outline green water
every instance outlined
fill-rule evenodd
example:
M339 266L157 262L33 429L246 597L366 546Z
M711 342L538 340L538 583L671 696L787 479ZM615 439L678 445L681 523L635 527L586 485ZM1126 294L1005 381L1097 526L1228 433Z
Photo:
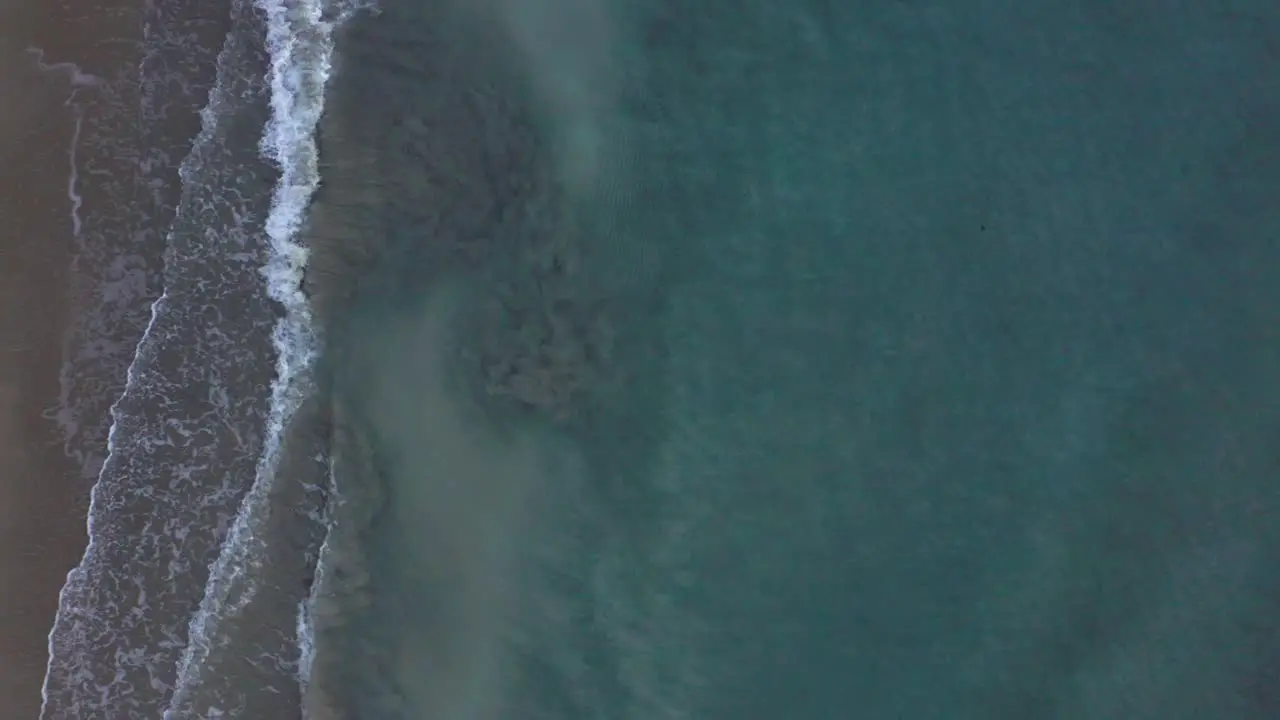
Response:
M1280 188L1275 10L1095 9L1061 2L949 4L787 2L603 5L584 0L470 7L385 0L381 14L357 18L341 38L324 153L345 159L320 198L349 219L316 252L344 300L333 303L328 364L333 394L369 445L347 492L378 497L363 537L370 601L333 637L346 654L332 691L355 718L1264 718L1276 715L1276 568L1280 333L1280 222L1270 207Z

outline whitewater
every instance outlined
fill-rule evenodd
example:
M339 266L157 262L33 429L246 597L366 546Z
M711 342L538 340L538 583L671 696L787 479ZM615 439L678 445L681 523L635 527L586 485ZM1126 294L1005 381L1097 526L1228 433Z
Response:
M238 716L247 708L246 694L276 691L272 682L306 682L301 648L310 647L304 623L295 637L281 639L252 682L228 688L237 677L213 672L223 649L236 640L236 622L260 593L266 539L261 531L277 481L282 432L314 387L311 371L318 341L300 285L308 250L295 239L319 179L315 133L330 67L333 31L356 7L333 8L317 1L247 0L232 4L232 29L217 57L217 78L200 115L201 129L181 166L182 198L166 239L164 293L151 305L149 321L130 363L123 393L112 407L106 458L93 490L88 519L89 543L81 563L68 576L50 639L42 718ZM265 118L257 143L243 143L244 120Z

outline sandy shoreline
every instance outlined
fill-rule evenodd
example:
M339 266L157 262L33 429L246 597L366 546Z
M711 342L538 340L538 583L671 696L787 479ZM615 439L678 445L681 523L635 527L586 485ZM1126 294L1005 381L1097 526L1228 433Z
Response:
M64 453L58 429L44 414L58 402L62 339L70 317L68 292L71 243L71 226L66 186L69 169L67 151L73 128L72 114L63 104L65 90L36 72L32 56L22 51L15 38L0 37L0 212L0 718L37 718L40 705L40 691L47 660L47 638L67 572L79 561L85 542L88 490Z

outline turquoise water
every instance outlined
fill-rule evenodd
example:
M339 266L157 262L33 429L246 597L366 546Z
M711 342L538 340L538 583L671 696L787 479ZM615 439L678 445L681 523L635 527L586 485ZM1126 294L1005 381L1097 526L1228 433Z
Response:
M343 28L321 152L336 164L318 199L346 219L315 241L316 293L331 310L326 385L362 444L337 482L360 512L358 594L343 625L320 633L317 680L352 717L581 718L1264 718L1276 715L1276 549L1277 472L1280 222L1269 206L1280 188L1275 10L1186 7L1115 10L1055 2L952 4L729 3L608 5L572 0L453 7L389 1Z

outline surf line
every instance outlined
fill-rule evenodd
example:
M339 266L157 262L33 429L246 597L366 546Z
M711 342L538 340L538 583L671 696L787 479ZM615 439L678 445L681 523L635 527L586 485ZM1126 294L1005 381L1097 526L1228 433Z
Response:
M217 701L213 698L194 699L210 663L212 646L225 643L224 629L250 605L261 586L256 570L267 549L261 527L271 515L272 495L282 451L282 436L299 407L315 391L312 370L319 346L309 302L300 282L308 260L308 248L297 239L313 194L319 183L318 151L315 135L324 104L324 91L330 72L334 30L350 13L325 18L323 0L251 0L264 17L270 114L259 144L259 154L280 169L264 227L271 252L260 271L270 297L284 307L284 317L277 322L272 337L276 358L276 380L272 385L263 452L258 461L255 480L244 499L212 569L203 601L191 623L189 647L179 666L178 685L164 717L185 717L192 702ZM298 637L299 665L304 665L310 638Z

